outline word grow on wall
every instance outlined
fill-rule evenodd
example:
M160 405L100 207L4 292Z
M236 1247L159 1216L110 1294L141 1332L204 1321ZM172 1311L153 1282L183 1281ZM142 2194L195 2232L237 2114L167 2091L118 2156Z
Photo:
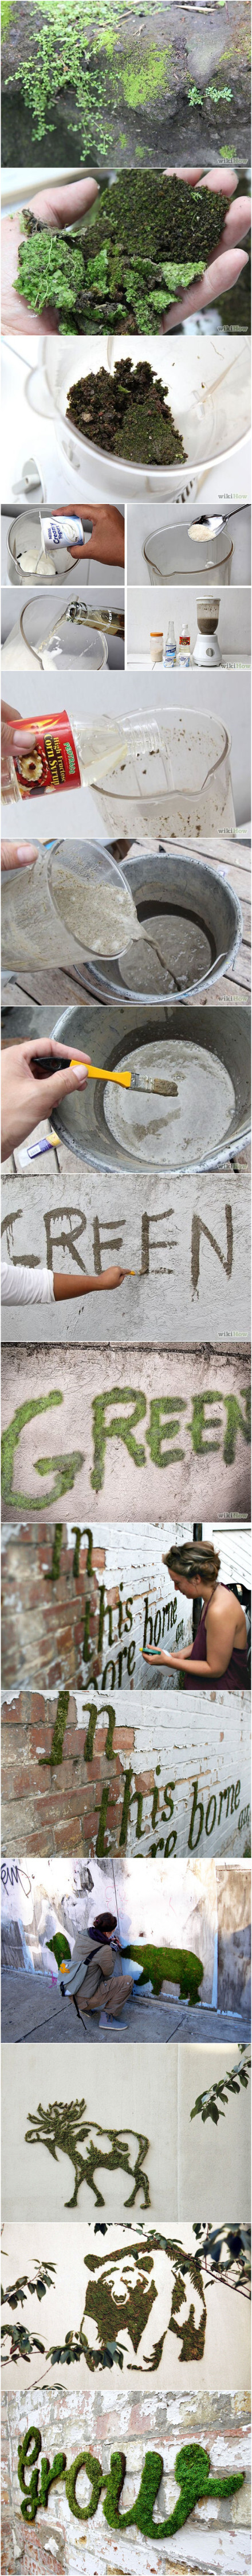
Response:
M111 2453L110 2471L104 2473L100 2461L86 2449L78 2454L68 2470L64 2451L56 2454L51 2468L47 2458L41 2457L41 2435L39 2429L30 2425L18 2450L18 2476L23 2495L21 2513L26 2522L34 2522L39 2507L47 2507L49 2490L58 2480L64 2478L67 2498L71 2512L77 2520L85 2522L96 2513L101 2494L105 2490L102 2510L109 2528L121 2531L134 2526L144 2535L155 2541L170 2536L186 2522L200 2499L231 2497L244 2484L244 2471L231 2473L227 2476L211 2476L210 2454L199 2443L186 2444L176 2455L174 2472L179 2494L173 2513L160 2522L153 2521L153 2511L163 2475L163 2456L152 2450L145 2457L138 2497L123 2515L119 2508L127 2468L126 2455L121 2451ZM81 2468L85 2470L91 2489L88 2505L80 2506L76 2493L77 2481ZM31 2467L29 2487L25 2483L25 2467Z

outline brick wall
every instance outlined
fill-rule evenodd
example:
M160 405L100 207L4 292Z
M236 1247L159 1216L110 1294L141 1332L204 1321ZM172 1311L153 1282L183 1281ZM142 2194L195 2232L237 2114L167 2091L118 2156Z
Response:
M2 1846L5 1859L35 1854L105 1857L120 1850L137 1856L182 1854L245 1856L250 1847L250 1694L211 1693L203 1705L199 1696L173 1692L172 1701L159 1692L112 1695L101 1701L91 1684L89 1699L80 1691L70 1690L62 1743L62 1760L52 1767L50 1759L60 1694L21 1691L2 1700ZM90 1727L90 1708L93 1743L91 1758L86 1758L87 1733Z
M89 1640L93 1649L89 1663L90 1676L98 1675L102 1659L98 1657L99 1587L105 1563L104 1551L94 1547L92 1551L92 1570L88 1573L88 1544L85 1535L77 1540L76 1573L74 1536L71 1552L68 1547L66 1526L62 1525L59 1574L54 1578L54 1542L59 1523L53 1529L46 1520L37 1527L28 1518L10 1538L4 1553L2 1655L2 1679L6 1687L23 1674L27 1686L42 1679L45 1688L83 1678L83 1644L86 1605L89 1601Z

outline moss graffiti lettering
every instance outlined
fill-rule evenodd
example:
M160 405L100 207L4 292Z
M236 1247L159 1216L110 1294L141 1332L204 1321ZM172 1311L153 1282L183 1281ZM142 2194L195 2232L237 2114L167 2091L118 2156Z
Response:
M145 1438L153 1466L163 1472L174 1459L184 1459L185 1448L178 1436L182 1427L179 1416L186 1413L186 1399L167 1395L150 1399L148 1425L147 1420L147 1399L141 1391L131 1387L117 1388L101 1393L93 1399L92 1411L93 1423L93 1467L91 1471L91 1484L98 1493L104 1484L107 1442L113 1440L123 1442L137 1470L147 1465L146 1445L135 1438L136 1427L140 1421L145 1423ZM187 1432L195 1455L210 1455L216 1451L221 1451L225 1466L231 1466L235 1460L238 1434L248 1444L250 1440L250 1394L244 1387L241 1391L241 1401L233 1394L226 1396L223 1391L207 1390L192 1395L190 1418L183 1422L183 1433ZM111 1420L108 1413L111 1407L115 1408ZM127 1409L130 1404L132 1408L130 1415Z
M192 1395L190 1416L185 1420L186 1398L164 1395L150 1399L148 1423L146 1395L139 1389L125 1386L112 1388L92 1398L93 1465L90 1470L90 1484L98 1494L104 1483L107 1441L122 1442L136 1470L148 1468L148 1450L154 1468L163 1473L175 1459L182 1460L186 1454L185 1437L189 1439L195 1456L206 1456L221 1451L224 1467L229 1468L234 1464L239 1436L248 1445L250 1441L250 1396L245 1387L240 1389L240 1399L233 1393L210 1390ZM24 1401L17 1409L2 1437L2 1494L6 1507L14 1502L19 1512L44 1510L72 1489L85 1459L85 1451L61 1452L56 1458L52 1453L34 1460L35 1473L40 1477L53 1479L53 1485L42 1498L14 1489L15 1454L22 1432L28 1423L48 1409L65 1403L62 1390L54 1389L43 1397ZM145 1442L136 1438L135 1433L140 1422L145 1425ZM90 1647L87 1623L85 1654L88 1661ZM78 1569L78 1536L77 1532L74 1570ZM178 1437L183 1426L183 1441ZM92 1534L88 1531L88 1544Z
M147 2452L143 2465L138 2497L123 2515L119 2509L126 2472L126 2455L120 2451L111 2453L110 2471L104 2473L101 2463L86 2450L79 2453L67 2470L65 2453L56 2454L51 2470L48 2462L41 2459L41 2433L31 2425L18 2448L18 2476L23 2496L21 2511L24 2521L34 2521L39 2507L46 2506L49 2486L64 2476L67 2498L71 2512L77 2518L85 2521L96 2512L101 2495L104 2488L103 2512L108 2526L117 2531L135 2527L141 2534L154 2540L166 2538L184 2525L200 2501L209 2498L227 2499L242 2488L244 2481L244 2471L212 2476L210 2456L200 2443L187 2443L176 2455L174 2474L179 2491L178 2500L172 2513L160 2522L153 2520L153 2512L163 2475L163 2456L155 2451ZM91 2496L86 2506L80 2506L76 2494L77 2477L84 2467L91 2487ZM25 2474L30 2466L32 2470L28 2489Z
M63 1403L62 1391L54 1389L46 1396L35 1399L25 1400L16 1410L9 1425L3 1433L1 1445L2 1473L2 1496L7 1506L15 1500L15 1506L22 1514L30 1511L31 1503L31 1496L13 1489L15 1454L21 1433L29 1422L52 1407L59 1406ZM32 1510L45 1510L65 1492L71 1489L75 1481L75 1477L84 1462L84 1452L76 1451L69 1454L63 1453L57 1462L54 1456L47 1455L36 1460L36 1471L41 1477L54 1475L54 1486L43 1497L32 1497Z

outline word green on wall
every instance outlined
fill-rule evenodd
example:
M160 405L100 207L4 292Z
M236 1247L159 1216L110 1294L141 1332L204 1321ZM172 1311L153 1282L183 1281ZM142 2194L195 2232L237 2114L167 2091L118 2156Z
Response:
M125 1387L111 1389L94 1397L92 1407L93 1437L93 1465L90 1471L90 1483L97 1493L101 1490L104 1480L107 1441L122 1441L137 1471L149 1465L148 1450L153 1466L162 1472L186 1456L185 1437L189 1438L194 1455L204 1457L220 1452L225 1466L230 1467L235 1460L238 1434L249 1444L251 1430L250 1395L246 1387L240 1390L241 1402L232 1391L229 1395L215 1389L192 1395L189 1419L186 1398L163 1394L150 1400L148 1424L147 1418L147 1399L142 1390ZM27 1424L48 1409L65 1403L62 1391L54 1388L46 1396L25 1401L19 1406L2 1436L2 1494L7 1508L13 1499L20 1514L31 1509L31 1495L15 1489L13 1485L15 1456L20 1437ZM56 1456L50 1453L36 1459L34 1465L38 1476L54 1478L53 1486L41 1497L32 1495L32 1510L44 1510L73 1488L76 1476L84 1464L84 1451L62 1452ZM145 1439L138 1440L135 1436L140 1421L144 1425ZM112 1407L112 1418L108 1419L108 1408Z
M56 2454L51 2468L47 2457L41 2457L41 2433L31 2425L18 2449L18 2476L23 2495L21 2510L25 2522L34 2522L39 2507L47 2508L48 2494L53 2484L64 2477L67 2498L71 2512L77 2520L85 2521L94 2516L104 2489L103 2513L110 2528L121 2531L133 2526L145 2536L157 2541L171 2535L188 2520L198 2502L205 2499L231 2497L244 2483L244 2471L231 2473L227 2476L211 2476L210 2454L198 2443L187 2443L176 2455L174 2474L179 2490L179 2496L173 2512L160 2522L153 2521L153 2511L163 2475L163 2456L152 2450L145 2457L138 2496L124 2514L118 2511L127 2468L126 2456L122 2451L112 2452L109 2472L104 2473L100 2462L87 2449L79 2452L68 2470L64 2451ZM79 2504L76 2492L78 2475L84 2469L89 2480L91 2491L89 2502L84 2506ZM25 2485L25 2470L31 2468L29 2487Z

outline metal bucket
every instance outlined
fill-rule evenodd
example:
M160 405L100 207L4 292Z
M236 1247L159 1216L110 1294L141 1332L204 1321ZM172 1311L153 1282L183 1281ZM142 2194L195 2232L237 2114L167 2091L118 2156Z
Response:
M161 955L165 929L172 914L174 978L167 986L164 958L157 984L155 978L156 963L155 948L145 942L149 981L134 981L134 969L138 977L142 954L136 943L134 960L132 949L118 960L103 961L95 955L85 969L85 988L100 1000L127 998L141 1003L156 1002L163 998L168 1005L201 994L232 969L242 938L243 922L239 900L220 869L210 867L205 856L194 855L189 849L181 853L176 845L167 853L155 851L127 857L124 863L124 880L129 887L135 903L138 922L149 933L155 916L158 950ZM202 972L193 968L180 977L179 966L179 949L181 926L192 955L195 931L195 951L200 953L201 934L208 953L203 960ZM178 946L176 959L176 920L178 933Z
M201 522L202 533L198 540L190 537L190 528L180 524L175 527L159 526L145 539L141 553L147 566L151 586L179 583L185 578L187 587L195 586L198 578L211 588L218 567L218 581L222 587L230 582L232 556L234 549L228 522L222 519L218 532L209 536L204 530Z
M162 1065L164 1080L176 1081L176 1096L160 1104L148 1095L121 1091L115 1086L89 1079L84 1093L68 1095L57 1109L57 1130L60 1138L80 1160L102 1171L130 1171L136 1175L157 1171L168 1179L191 1172L222 1168L246 1145L250 1132L250 1016L246 1008L230 1011L225 1007L169 1011L162 1007L151 1010L90 1006L88 1016L88 1050L91 1063L115 1070L126 1063L134 1069L136 1053L143 1069ZM74 1049L83 1046L83 1004L70 1005L58 1018L53 1037Z

